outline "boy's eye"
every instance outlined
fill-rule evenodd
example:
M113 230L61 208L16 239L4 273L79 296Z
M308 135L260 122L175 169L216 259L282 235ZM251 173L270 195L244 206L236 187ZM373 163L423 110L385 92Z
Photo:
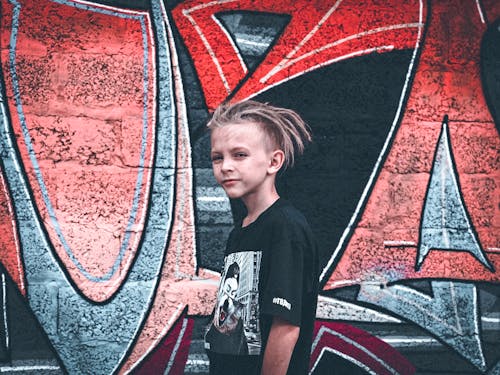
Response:
M238 158L243 158L247 156L247 154L243 152L237 152L239 153L235 153L235 156Z
M220 155L212 155L211 157L211 161L214 162L216 162L222 160L222 156Z

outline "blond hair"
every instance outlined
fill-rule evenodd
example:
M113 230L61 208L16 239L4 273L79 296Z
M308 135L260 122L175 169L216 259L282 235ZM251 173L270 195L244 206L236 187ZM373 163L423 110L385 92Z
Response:
M301 117L294 111L290 109L272 106L267 103L263 103L251 100L244 101L232 104L226 102L220 105L214 112L207 125L210 130L232 124L243 124L251 122L255 123L261 126L274 145L284 152L284 168L293 166L295 158L295 154L302 154L305 148L305 144L312 141L311 131L309 127Z

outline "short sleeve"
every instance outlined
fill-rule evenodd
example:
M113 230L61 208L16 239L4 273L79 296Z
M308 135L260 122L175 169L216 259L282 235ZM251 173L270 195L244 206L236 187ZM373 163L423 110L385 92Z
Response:
M269 263L268 276L261 288L262 297L260 309L262 314L277 316L287 321L296 326L300 326L301 319L304 270L304 261L305 243L300 234L300 229L286 221L273 224L273 230L270 247L267 254L267 259Z

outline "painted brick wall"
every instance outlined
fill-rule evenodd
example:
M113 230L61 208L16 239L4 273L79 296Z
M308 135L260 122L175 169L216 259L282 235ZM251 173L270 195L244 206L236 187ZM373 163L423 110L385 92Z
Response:
M202 339L214 302L226 239L235 218L243 213L241 203L229 201L212 176L206 122L212 110L224 100L254 99L297 110L312 128L314 141L295 167L279 175L278 191L306 214L320 245L321 284L311 361L311 374L387 374L500 374L500 271L500 134L500 6L497 0L309 1L227 0L150 1L0 0L0 171L0 264L2 312L0 316L0 372L95 374L192 374L209 372Z

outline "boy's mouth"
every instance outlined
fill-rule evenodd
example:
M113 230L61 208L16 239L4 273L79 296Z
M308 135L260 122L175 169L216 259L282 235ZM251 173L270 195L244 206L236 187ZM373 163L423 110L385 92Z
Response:
M222 183L223 186L231 186L235 184L238 180L236 179L225 179L227 180L223 180Z

